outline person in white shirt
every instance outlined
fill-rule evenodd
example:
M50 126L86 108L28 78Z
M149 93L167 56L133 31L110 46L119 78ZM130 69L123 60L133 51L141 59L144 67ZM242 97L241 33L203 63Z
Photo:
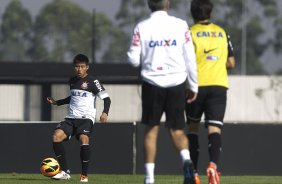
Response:
M104 101L104 108L100 118L101 123L107 122L109 110L111 102L109 95L103 86L96 77L88 74L89 66L90 68L88 56L81 54L77 54L73 60L73 65L75 74L76 75L70 78L69 83L70 95L64 99L56 100L51 97L47 97L47 102L53 105L61 106L62 105L69 104L68 111L66 118L58 124L53 133L53 148L58 161L60 165L60 172L51 178L53 179L62 180L66 180L70 179L70 171L67 164L66 153L64 146L64 142L69 140L71 137L75 136L80 143L80 156L82 169L81 170L80 182L88 182L88 168L90 161L90 141L96 114L96 98L98 97Z
M148 5L152 12L150 17L136 25L134 31L131 45L127 53L128 62L135 67L141 67L142 87L142 118L141 123L145 125L144 147L145 165L145 184L152 184L155 182L154 175L157 139L161 117L164 111L166 115L166 120L165 125L169 130L171 137L176 148L179 152L183 162L184 180L184 184L194 184L193 164L190 158L190 154L188 148L188 140L184 133L185 123L184 113L185 105L185 83L187 79L189 84L190 94L187 98L187 103L191 103L196 99L198 90L196 58L192 40L190 33L188 24L184 20L168 15L169 4L169 0L148 0Z

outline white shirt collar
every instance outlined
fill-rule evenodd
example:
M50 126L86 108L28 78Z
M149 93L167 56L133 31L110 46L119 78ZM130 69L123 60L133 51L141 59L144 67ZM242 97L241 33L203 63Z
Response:
M167 16L168 15L167 11L161 10L157 11L151 13L151 17L160 17Z

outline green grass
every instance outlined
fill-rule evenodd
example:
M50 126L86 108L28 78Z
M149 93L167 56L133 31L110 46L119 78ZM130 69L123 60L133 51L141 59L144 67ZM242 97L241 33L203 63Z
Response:
M67 181L56 181L39 174L23 174L14 173L10 174L0 174L0 184L34 184L65 183L72 184L79 183L79 175L72 175L71 180ZM143 184L143 175L110 175L94 174L90 174L89 177L89 183L94 184ZM282 184L282 176L221 176L221 184ZM183 180L182 176L162 175L157 175L155 184L182 184ZM201 176L201 184L207 184L207 179L205 176Z

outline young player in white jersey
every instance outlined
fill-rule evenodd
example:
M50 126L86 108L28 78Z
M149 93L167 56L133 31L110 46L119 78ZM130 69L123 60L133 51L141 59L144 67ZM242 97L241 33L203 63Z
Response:
M82 54L79 54L74 58L73 63L75 74L76 75L69 80L70 92L70 96L64 99L59 100L55 100L51 97L47 97L47 101L51 104L61 106L59 105L69 104L68 113L64 121L60 122L56 128L53 134L53 149L61 167L61 171L56 175L51 178L61 180L59 179L65 180L70 179L70 172L67 164L63 142L69 140L72 136L76 136L76 137L80 142L80 156L82 167L80 182L88 182L88 178L87 173L90 160L90 150L89 141L90 137L93 127L95 121L96 111L95 105L96 97L98 97L104 101L104 108L102 113L100 117L100 122L106 122L108 117L109 108L110 108L111 101L108 94L105 89L99 81L95 77L88 75L89 63L88 57Z

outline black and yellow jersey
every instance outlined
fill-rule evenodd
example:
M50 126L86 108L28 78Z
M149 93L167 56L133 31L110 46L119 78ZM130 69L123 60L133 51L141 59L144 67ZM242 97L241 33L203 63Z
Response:
M217 25L212 23L207 23L203 24L197 23L190 27L191 32L196 54L196 58L198 66L198 80L199 86L222 86L228 88L228 83L226 63L229 56L233 56L232 46L229 40L229 36L226 33L224 29Z

